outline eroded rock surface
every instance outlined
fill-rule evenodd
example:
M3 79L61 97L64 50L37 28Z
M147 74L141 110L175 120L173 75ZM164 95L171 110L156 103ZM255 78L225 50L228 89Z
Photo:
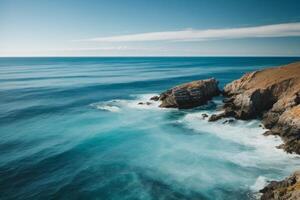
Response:
M296 171L294 174L282 181L272 181L264 188L260 191L262 193L261 200L299 200L300 198L300 171Z
M300 154L300 105L297 105L292 108L285 111L279 117L277 121L277 123L272 126L271 131L274 134L281 136L285 142L281 147L290 153L294 152L298 154Z
M160 107L169 108L191 108L202 105L206 103L213 97L219 94L220 92L218 86L218 82L216 79L212 78L210 79L195 81L180 85L177 86L160 94L159 99L161 103Z
M245 74L243 77L225 86L224 91L225 100L224 101L223 113L218 116L213 116L212 121L228 116L240 119L251 119L261 117L265 127L271 130L271 134L281 135L285 143L282 147L289 152L295 152L300 154L300 83L300 62L285 65L285 66L270 68Z

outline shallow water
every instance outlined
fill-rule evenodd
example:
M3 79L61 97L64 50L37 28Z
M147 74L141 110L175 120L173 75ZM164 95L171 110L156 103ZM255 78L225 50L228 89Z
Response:
M0 199L163 199L254 199L267 180L283 178L300 166L300 160L298 156L285 153L275 147L282 143L280 138L262 136L264 130L259 127L259 121L237 121L231 124L210 123L202 119L202 113L213 113L216 107L221 104L221 98L216 98L207 105L191 110L160 109L154 101L152 105L137 105L141 101L147 101L149 97L177 84L193 80L214 77L218 79L221 86L239 77L246 72L300 60L300 58L206 58L0 58L0 185Z

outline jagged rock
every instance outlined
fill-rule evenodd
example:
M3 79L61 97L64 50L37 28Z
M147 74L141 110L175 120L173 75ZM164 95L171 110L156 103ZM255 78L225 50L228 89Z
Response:
M230 119L223 121L222 124L233 123L234 121L234 119Z
M210 122L216 121L227 117L233 117L235 116L235 112L229 109L227 110L226 110L218 114L212 114L208 120Z
M159 99L161 103L160 107L169 108L191 108L199 106L204 104L213 97L219 94L220 92L218 88L218 82L216 79L212 78L211 79L195 81L177 86L164 92L160 94Z
M221 116L226 117L229 115L239 119L251 119L261 117L263 125L272 131L267 134L273 134L280 135L283 139L285 143L284 148L287 152L295 152L300 154L300 113L299 109L300 97L300 62L296 62L285 66L266 69L249 73L225 86L223 93L225 97L223 109L225 113ZM214 117L213 119L220 118L221 117Z
M298 154L300 154L300 105L297 105L290 109L285 111L279 118L276 124L272 127L271 132L274 134L276 134L280 135L283 139L285 143L282 147L285 150L290 153L294 152Z
M211 122L216 121L225 117L225 113L220 113L222 114L213 114L209 117L208 121Z
M271 131L269 130L263 133L264 136L274 135L275 134Z
M267 69L246 74L242 78L235 81L225 86L224 91L225 95L231 97L225 101L228 107L234 107L236 112L237 117L242 118L248 119L257 117L257 115L262 115L264 111L271 109L275 111L283 111L287 107L295 105L295 101L297 96L300 91L300 62L287 65L282 67L272 68Z
M205 113L202 114L202 119L204 119L208 117L209 116Z
M159 96L154 96L150 98L150 100L157 101L159 100Z
M300 171L296 171L294 174L282 181L272 181L265 187L261 190L259 191L262 193L261 200L296 200L300 199Z

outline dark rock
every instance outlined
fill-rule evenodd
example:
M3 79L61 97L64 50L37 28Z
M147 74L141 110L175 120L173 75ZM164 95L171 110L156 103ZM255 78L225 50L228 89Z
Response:
M263 115L263 119L262 121L265 127L269 129L273 127L278 122L280 115L280 113L271 111L268 112Z
M277 121L277 123L272 126L271 130L274 135L279 134L277 135L281 136L284 142L283 149L288 152L290 153L294 152L298 154L300 154L300 105L298 105L282 113Z
M259 191L262 193L261 200L296 200L300 199L300 171L296 171L294 174L284 180L280 181L272 181L265 187L261 190Z
M211 115L208 121L211 122L219 120L223 118L230 117L235 117L235 112L230 109L226 109L226 110L219 114L215 114Z
M230 119L223 121L222 124L233 123L234 121L234 119Z
M209 117L208 121L211 122L216 121L225 117L225 113L220 113L222 114L213 114Z
M151 105L153 103L149 102L139 102L138 105Z
M159 100L162 102L160 106L160 107L169 108L191 108L206 104L213 97L219 94L220 92L218 88L218 81L212 78L212 79L203 80L195 81L177 86L171 89L164 92L159 96Z
M149 99L153 101L158 101L159 100L159 96L154 96Z
M269 131L264 132L263 135L265 136L274 135L274 133L273 132L269 130Z
M205 113L203 114L202 115L203 120L204 119L208 117L209 116Z

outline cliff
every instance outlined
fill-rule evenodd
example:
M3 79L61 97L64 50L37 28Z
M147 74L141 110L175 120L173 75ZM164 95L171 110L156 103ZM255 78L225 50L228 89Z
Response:
M264 188L260 191L262 193L261 200L296 200L300 199L300 171L297 171L292 175L284 180L280 181L272 181Z
M294 152L300 154L300 71L300 62L285 65L285 66L270 68L245 74L244 76L239 79L232 82L225 86L224 91L224 96L225 96L223 108L224 112L217 116L212 116L210 120L211 122L220 118L229 116L246 120L246 119L261 118L264 126L271 130L267 133L281 136L285 143L282 147L288 152Z
M260 118L264 126L269 129L265 134L279 135L283 139L284 143L281 147L287 152L300 154L300 62L285 65L285 66L269 68L245 74L241 78L226 85L223 92L224 98L223 112L219 114L210 116L209 121L214 121L226 117L232 117L245 120L249 119ZM150 100L161 101L160 107L171 108L191 108L205 104L209 100L220 93L218 86L218 82L214 78L205 80L195 81L177 86L166 91L157 96L151 98ZM300 171L297 171L291 176L282 181L273 181L260 191L262 194L261 200L293 200L300 199Z

